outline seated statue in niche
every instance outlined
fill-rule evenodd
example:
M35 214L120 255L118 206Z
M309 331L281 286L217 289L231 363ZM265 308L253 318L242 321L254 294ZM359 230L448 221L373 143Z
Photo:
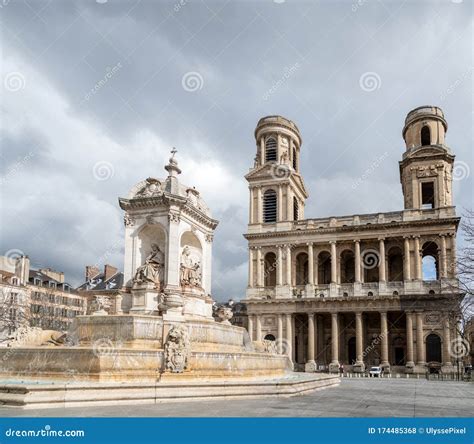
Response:
M159 289L161 284L161 278L162 270L164 262L164 255L157 244L153 243L151 246L151 251L147 257L144 264L137 269L133 280L134 284L154 283L155 288Z
M180 268L180 281L182 286L187 286L200 287L202 279L201 272L201 266L199 261L193 261L190 248L186 245L183 249L182 254Z

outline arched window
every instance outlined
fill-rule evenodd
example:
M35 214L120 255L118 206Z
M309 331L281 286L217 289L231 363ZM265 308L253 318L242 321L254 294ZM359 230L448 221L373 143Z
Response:
M397 281L404 281L403 270L403 255L401 249L398 247L394 247L389 250L388 255L388 281L392 282Z
M276 140L272 137L271 137L266 140L265 145L265 162L276 161L277 159L277 144Z
M276 340L275 336L271 334L267 334L264 338L264 340L274 341Z
M432 333L427 336L426 341L426 358L427 362L441 362L441 341L440 337L436 334Z
M364 282L368 283L372 283L379 282L379 268L380 258L379 254L377 250L371 248L367 248L366 250L362 252L361 261L364 272Z
M295 275L296 279L296 285L306 285L308 282L308 255L305 253L301 253L297 255L296 260L296 273Z
M293 197L293 206L294 220L299 220L299 203L297 198L295 197Z
M265 254L264 263L264 283L265 287L274 287L276 284L276 272L277 262L276 255L272 252Z
M263 215L264 223L271 223L276 222L277 218L277 196L275 190L268 190L264 193L263 202Z
M340 267L341 267L340 273L341 277L341 283L353 283L355 280L355 261L353 252L349 250L346 250L341 253Z
M296 170L297 170L298 162L297 156L297 152L296 148L293 148L293 169Z
M330 284L331 280L331 255L327 252L321 252L318 256L318 284Z
M436 243L430 241L425 243L422 248L422 279L427 281L430 280L439 280L438 252L438 248Z
M430 145L431 143L431 139L430 128L426 125L422 127L421 132L421 145L423 146Z

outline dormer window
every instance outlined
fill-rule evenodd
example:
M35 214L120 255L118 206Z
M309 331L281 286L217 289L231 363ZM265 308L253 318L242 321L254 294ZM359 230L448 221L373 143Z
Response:
M271 137L266 140L265 147L265 162L276 161L277 159L277 144L276 140L272 137Z

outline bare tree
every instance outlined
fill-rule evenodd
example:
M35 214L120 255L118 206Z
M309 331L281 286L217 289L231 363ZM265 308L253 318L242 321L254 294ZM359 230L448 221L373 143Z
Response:
M461 334L464 334L466 324L472 319L474 312L474 210L467 210L463 216L461 224L461 228L464 238L464 247L459 251L456 263L458 278L458 292L464 295L459 308L459 316L462 326L462 330Z
M2 284L0 287L0 338L4 338L8 336L20 326L29 325L30 321L30 310L27 295L24 288L8 284Z

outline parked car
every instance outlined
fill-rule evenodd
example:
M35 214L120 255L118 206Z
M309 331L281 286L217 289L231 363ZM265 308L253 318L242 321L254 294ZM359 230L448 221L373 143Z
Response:
M369 371L370 378L371 377L380 377L380 376L382 372L382 368L379 366L372 366Z

